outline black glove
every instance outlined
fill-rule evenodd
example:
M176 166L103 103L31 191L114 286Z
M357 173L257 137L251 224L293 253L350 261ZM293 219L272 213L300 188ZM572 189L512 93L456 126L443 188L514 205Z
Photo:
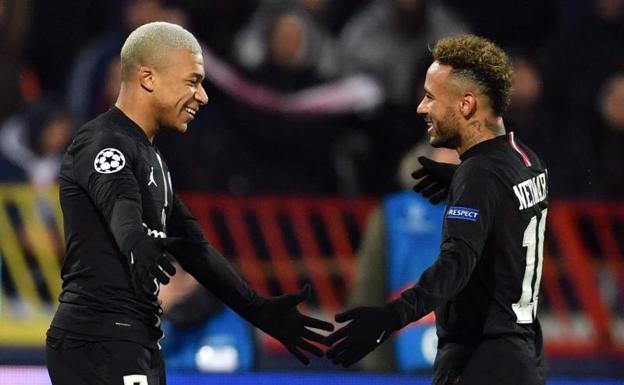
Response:
M335 320L342 323L351 320L351 322L325 338L325 344L332 347L326 352L326 356L336 365L341 365L347 367L360 360L388 338L395 331L400 328L400 319L398 313L387 305L383 306L367 307L357 307L336 315Z
M411 176L415 179L423 178L413 188L414 191L421 194L433 204L437 204L446 198L451 180L458 166L459 165L433 161L430 159L422 156L417 159L423 167L413 172Z
M174 246L182 240L178 238L169 238L161 239L147 236L135 244L130 254L130 259L132 279L132 283L136 292L145 291L154 295L156 289L154 279L163 284L167 284L170 280L169 276L173 276L176 272L176 270L172 263L172 257L167 253L168 249Z
M253 324L282 343L287 349L292 354L304 364L309 364L309 360L299 349L307 351L319 357L323 356L322 350L306 340L323 343L326 337L313 331L307 327L329 331L334 329L333 324L301 314L297 309L297 305L309 298L310 294L310 288L307 284L300 293L284 295L277 297L265 298L260 307L256 309L250 319Z

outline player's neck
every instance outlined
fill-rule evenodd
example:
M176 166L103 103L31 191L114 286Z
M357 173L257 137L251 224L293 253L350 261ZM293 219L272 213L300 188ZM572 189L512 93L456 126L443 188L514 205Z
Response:
M505 134L505 130L504 123L501 117L485 117L480 119L479 118L471 119L461 131L461 140L460 144L457 148L457 151L460 156L469 149L479 143Z
M130 119L140 127L147 137L151 144L158 131L158 125L154 118L154 114L151 111L150 107L144 104L141 98L135 96L122 84L120 92L117 100L115 106L119 109Z

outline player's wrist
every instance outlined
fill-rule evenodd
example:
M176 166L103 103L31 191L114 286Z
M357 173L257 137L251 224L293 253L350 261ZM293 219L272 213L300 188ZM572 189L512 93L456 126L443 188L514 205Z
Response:
M265 297L258 295L254 290L252 296L249 300L242 303L238 301L229 305L234 310L243 318L253 325L262 329L263 327L271 316L268 306L270 302L270 298Z
M384 306L387 311L388 317L388 324L392 332L398 330L402 328L410 322L407 316L410 310L410 305L406 302L400 298L399 298L388 303Z
M130 253L135 253L144 247L145 242L148 242L153 239L141 231L137 231L128 234L124 239L122 244L120 248L124 255L130 257Z

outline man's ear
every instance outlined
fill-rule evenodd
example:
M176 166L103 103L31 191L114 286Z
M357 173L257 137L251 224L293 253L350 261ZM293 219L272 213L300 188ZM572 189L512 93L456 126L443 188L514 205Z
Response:
M139 69L139 80L142 88L149 92L153 92L154 88L154 72L151 67L141 66Z
M469 119L475 114L477 107L477 98L475 94L469 91L465 91L460 100L460 104L459 106L460 112L465 119Z

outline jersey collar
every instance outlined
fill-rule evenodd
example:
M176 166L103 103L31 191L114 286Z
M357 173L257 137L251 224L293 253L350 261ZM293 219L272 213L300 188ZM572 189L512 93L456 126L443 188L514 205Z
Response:
M483 141L473 146L467 150L460 156L460 160L463 161L476 155L486 153L497 147L502 143L504 143L507 139L508 134L500 135L494 138Z
M123 129L140 142L142 142L148 145L151 145L146 135L142 129L132 120L119 109L114 105L109 111L113 121L119 125Z

